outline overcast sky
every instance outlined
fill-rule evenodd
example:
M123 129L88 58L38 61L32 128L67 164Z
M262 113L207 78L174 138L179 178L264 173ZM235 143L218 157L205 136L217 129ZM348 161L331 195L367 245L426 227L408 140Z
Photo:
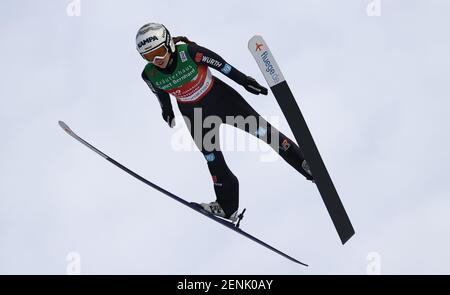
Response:
M381 0L381 11L375 8L367 15L369 0L327 1L205 1L133 1L81 0L80 16L68 16L67 6L74 1L1 0L0 5L0 207L0 274L66 274L72 252L81 259L81 274L363 274L377 272L384 274L448 274L450 239L449 129L450 67L450 1ZM263 34L289 83L356 230L356 235L343 247L316 188L280 159L269 162L261 160L262 151L224 151L227 163L240 181L241 208L248 208L242 228L309 265L309 269L299 266L242 237L170 199L121 171L65 134L56 123L63 119L81 136L115 159L159 185L187 200L205 202L215 200L212 182L204 159L199 151L179 152L170 143L178 132L188 133L178 117L176 129L170 129L161 118L159 103L139 76L145 63L135 50L134 38L138 28L146 22L162 22L176 35L184 35L223 56L231 65L265 83L247 47L247 41L255 34ZM255 96L219 73L214 73L239 91L257 111L266 116L279 118L279 129L293 137L273 96Z

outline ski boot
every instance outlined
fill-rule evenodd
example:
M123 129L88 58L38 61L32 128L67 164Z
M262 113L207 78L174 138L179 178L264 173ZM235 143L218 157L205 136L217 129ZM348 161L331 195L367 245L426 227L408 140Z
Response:
M303 160L302 164L301 165L304 171L310 176L310 177L309 181L310 179L314 184L314 181L312 173L310 169L309 165L306 160Z
M219 217L227 219L233 222L233 223L237 221L238 219L238 212L237 210L232 214L230 216L226 216L226 214L220 205L217 201L215 201L208 204L209 203L201 203L200 206L206 211L210 213Z

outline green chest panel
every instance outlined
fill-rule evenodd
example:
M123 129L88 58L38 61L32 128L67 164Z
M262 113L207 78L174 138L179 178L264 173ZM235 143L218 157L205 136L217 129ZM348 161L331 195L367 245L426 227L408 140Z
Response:
M156 87L169 92L174 89L182 87L185 84L193 80L198 74L198 69L196 63L191 58L188 53L186 44L176 45L177 51L177 66L175 70L172 74L167 74L163 73L157 69L157 67L150 63L146 66L144 70L147 77Z

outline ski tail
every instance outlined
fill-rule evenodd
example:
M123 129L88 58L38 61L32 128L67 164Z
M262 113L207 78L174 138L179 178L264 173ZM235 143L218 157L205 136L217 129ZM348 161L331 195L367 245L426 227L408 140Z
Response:
M344 207L320 154L312 136L305 122L303 129L301 126L305 121L296 103L295 107L285 100L280 98L279 105L284 109L287 117L293 118L291 128L294 134L300 134L302 149L304 152L311 169L314 179L316 185L335 228L338 234L342 244L344 244L356 233ZM272 91L276 97L284 98L293 96L286 81L284 81L272 87ZM296 137L298 143L300 139Z

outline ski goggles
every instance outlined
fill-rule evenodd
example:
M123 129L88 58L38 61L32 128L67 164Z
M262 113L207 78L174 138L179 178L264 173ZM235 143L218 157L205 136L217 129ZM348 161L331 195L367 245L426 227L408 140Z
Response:
M157 60L161 60L165 58L169 52L168 49L164 43L147 53L141 55L145 58L145 59L151 63L155 63Z

